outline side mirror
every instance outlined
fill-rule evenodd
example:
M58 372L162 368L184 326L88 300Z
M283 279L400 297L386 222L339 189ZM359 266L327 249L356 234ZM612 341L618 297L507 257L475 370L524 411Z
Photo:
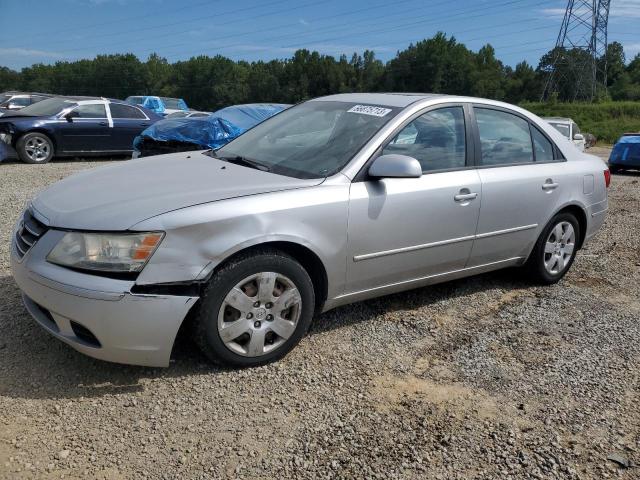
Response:
M71 111L64 115L64 117L68 122L72 122L73 120L73 118L75 118L79 117L79 115L77 111Z
M575 140L580 141L584 140L584 135L583 135L579 133L577 134L575 134L573 138Z
M414 158L409 156L397 154L388 154L380 156L374 160L368 171L369 176L376 178L417 178L422 176L422 168L419 162Z

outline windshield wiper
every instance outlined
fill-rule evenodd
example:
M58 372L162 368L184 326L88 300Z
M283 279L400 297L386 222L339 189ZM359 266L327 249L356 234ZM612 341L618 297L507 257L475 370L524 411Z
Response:
M231 163L237 164L267 172L271 171L268 166L254 160L246 158L241 156L227 157L221 157L215 156L213 157Z

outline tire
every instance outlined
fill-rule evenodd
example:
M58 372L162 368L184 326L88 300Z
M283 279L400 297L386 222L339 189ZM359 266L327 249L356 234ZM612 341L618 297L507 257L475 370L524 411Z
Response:
M575 258L582 233L576 217L570 213L560 213L553 217L543 230L535 244L525 266L530 280L538 284L549 285L557 283L569 270ZM563 234L558 238L559 233Z
M213 276L203 292L193 326L193 336L196 343L205 355L214 363L237 367L252 367L270 363L283 357L296 346L309 329L315 309L315 296L312 282L306 270L294 259L285 253L275 250L261 250L237 258L228 263Z
M47 135L39 132L31 132L33 133L28 133L19 138L16 145L16 149L21 162L32 164L42 164L47 163L54 157L54 148L53 143Z

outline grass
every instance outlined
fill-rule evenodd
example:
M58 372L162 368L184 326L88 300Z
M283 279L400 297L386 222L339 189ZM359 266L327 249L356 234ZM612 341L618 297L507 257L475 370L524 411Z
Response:
M640 132L640 102L613 102L608 102L588 104L584 103L525 103L520 106L540 116L555 116L572 118L579 126L582 132L587 132L595 135L599 144L613 144L624 132Z

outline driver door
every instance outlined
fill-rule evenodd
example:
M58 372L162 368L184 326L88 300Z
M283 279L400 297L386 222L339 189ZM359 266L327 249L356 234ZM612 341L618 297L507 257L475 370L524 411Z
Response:
M96 152L112 150L110 145L111 135L111 130L104 102L93 104L81 104L70 112L73 116L70 121L62 117L58 129L60 133L62 151L67 152Z
M352 183L350 192L347 271L347 294L375 289L464 269L470 255L479 217L481 198L481 184L478 172L473 166L473 145L468 118L463 105L449 105L431 109L412 119L403 127L379 150L380 154L403 154L418 159L424 174L419 178L400 178L366 179Z

